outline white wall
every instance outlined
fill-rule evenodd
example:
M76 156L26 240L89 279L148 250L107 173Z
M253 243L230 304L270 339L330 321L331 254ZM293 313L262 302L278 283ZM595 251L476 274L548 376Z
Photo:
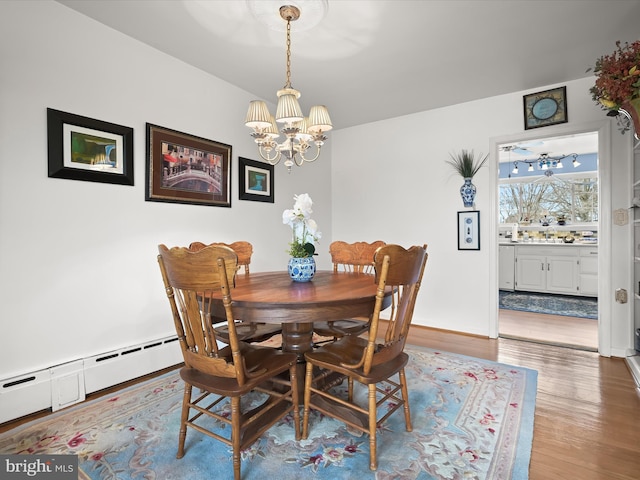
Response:
M429 243L430 257L423 289L416 312L416 324L489 336L496 264L490 233L492 177L486 168L474 179L478 187L477 207L481 212L481 252L458 252L456 246L456 211L463 209L458 191L461 182L444 164L449 152L465 147L488 153L491 138L518 133L522 130L522 92L333 132L321 159L288 174L282 164L275 168L275 205L238 200L237 156L257 159L254 144L242 122L251 95L97 23L57 3L48 1L0 1L0 139L3 166L0 178L0 296L2 331L0 338L0 379L174 333L155 258L157 244L184 245L196 240L217 241L250 240L256 245L252 271L283 269L290 232L281 222L281 211L291 207L294 193L308 192L315 201L315 217L324 235L317 260L321 269L329 267L328 246L331 240L382 240L404 244ZM144 202L145 122L233 145L232 209ZM134 128L134 187L47 178L47 107ZM570 122L602 121L604 115L585 98L589 80L568 83ZM613 230L612 251L621 251L611 259L612 288L630 288L628 232ZM628 307L615 304L605 315L611 318L611 345L616 352L632 346ZM627 156L619 140L613 141L614 179L619 182L611 208L627 208Z
M2 331L0 338L0 379L175 333L156 261L157 244L186 245L193 241L232 241L246 238L254 244L252 271L285 269L291 232L281 219L282 211L293 206L293 194L308 192L315 202L314 216L327 240L320 242L318 266L329 268L328 244L331 237L330 148L315 163L294 169L289 176L283 164L275 167L275 204L238 200L237 157L259 160L250 132L242 123L252 95L174 59L52 1L4 1L0 3L0 141L3 167L0 177L0 270L2 277L0 296ZM232 145L232 208L145 202L145 126L146 122ZM47 107L134 128L134 165L135 187L47 178Z
M602 129L608 136L611 120L592 102L588 90L594 80L588 78L567 83L568 124L547 127L525 133L523 127L522 96L530 92L518 92L337 131L333 136L332 195L334 208L332 215L334 237L351 241L380 239L405 245L428 243L430 255L413 323L438 328L494 337L497 312L497 178L495 138L516 138L527 135L550 136L558 132L595 125L594 130ZM601 300L601 354L624 356L630 353L633 332L629 304L612 304L613 290L620 287L634 292L629 280L629 227L611 227L611 211L604 210L601 218L610 234L608 238L600 237L600 251L608 256L602 260L603 286ZM481 251L457 251L457 211L465 210L458 192L463 180L445 163L450 153L464 148L492 154L487 166L472 181L477 186L476 209L480 211ZM607 141L600 161L611 162L611 181L600 187L612 210L629 207L629 181L630 135L620 135L614 126L611 141ZM543 86L537 92L555 86Z

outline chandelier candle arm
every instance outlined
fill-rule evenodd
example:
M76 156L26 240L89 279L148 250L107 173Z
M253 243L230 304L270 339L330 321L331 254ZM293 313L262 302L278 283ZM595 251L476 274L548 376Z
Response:
M333 128L328 110L325 105L316 105L311 108L309 117L305 117L299 104L300 92L291 87L291 38L291 21L297 20L300 16L300 10L295 6L285 5L280 8L280 17L287 22L286 45L286 80L284 88L277 92L278 100L275 117L271 115L265 102L258 100L251 101L245 120L245 125L253 130L251 134L258 146L258 152L263 159L273 165L278 164L284 155L284 163L290 173L292 165L300 166L305 162L313 162L319 157L322 145L327 138L325 133ZM308 150L315 145L315 154L311 155ZM280 133L284 134L284 140L278 144ZM278 132L278 124L282 124L282 130Z

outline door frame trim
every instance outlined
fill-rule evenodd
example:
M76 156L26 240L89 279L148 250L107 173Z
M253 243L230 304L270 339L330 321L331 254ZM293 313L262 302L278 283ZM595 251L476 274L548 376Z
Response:
M545 128L544 134L538 131L528 131L490 138L490 150L494 160L489 164L490 176L490 190L493 221L489 222L489 237L493 246L490 250L490 283L491 287L489 333L490 338L499 338L498 263L498 235L499 213L498 183L499 171L498 167L499 145L506 143L524 142L542 138L554 137L591 132L598 132L598 166L599 196L598 251L598 352L604 356L611 356L611 299L605 293L611 291L611 275L609 271L611 263L612 186L611 163L612 152L611 141L611 126L608 120L576 124L566 124Z

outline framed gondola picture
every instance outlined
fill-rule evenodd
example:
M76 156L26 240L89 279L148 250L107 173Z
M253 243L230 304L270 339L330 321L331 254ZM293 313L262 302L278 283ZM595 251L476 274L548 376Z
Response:
M226 144L159 126L147 123L146 174L146 185L145 200L151 201L226 207L231 207L231 161L232 147Z

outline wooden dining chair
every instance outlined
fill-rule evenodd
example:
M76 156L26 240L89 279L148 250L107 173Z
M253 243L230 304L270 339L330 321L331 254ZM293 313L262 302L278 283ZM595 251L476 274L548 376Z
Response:
M226 246L232 249L237 254L237 271L244 270L245 275L250 273L250 265L253 252L253 247L251 243L247 241L237 241L229 244L221 242L216 242L208 244L196 241L189 244L189 249L193 251L198 251L206 247L211 245Z
M262 342L282 333L282 328L280 324L269 324L262 322L244 322L240 320L236 320L236 330L239 340L248 343L257 343ZM247 241L237 241L229 244L220 242L214 242L209 245L227 246L235 252L238 258L237 267L238 272L244 270L244 275L249 275L251 259L253 252L253 247L251 243ZM229 344L229 328L224 319L217 319L213 319L218 339L224 343ZM189 249L193 251L198 251L204 248L208 245L201 242L193 242L189 245Z
M192 428L232 447L234 479L240 480L241 451L249 447L266 430L293 411L296 440L300 438L299 399L296 374L297 356L293 353L284 353L271 348L256 347L240 342L236 333L233 313L231 288L237 268L237 257L232 249L222 246L208 246L196 252L177 247L171 249L159 244L158 260L185 364L179 373L185 384L181 417L177 458L183 458L187 428ZM230 344L219 350L210 318L215 296L223 303L226 317L229 321ZM243 411L241 402L251 391L266 397L262 404L248 411ZM206 417L230 426L230 435L225 436L207 429ZM193 393L193 387L201 391ZM212 393L213 397L204 402Z
M387 243L383 241L376 241L371 243L363 242L347 243L343 241L335 241L331 243L329 250L333 265L333 272L341 271L374 275L374 265L373 261L376 250ZM355 318L330 321L314 322L313 327L314 333L322 337L327 337L334 341L346 335L360 335L364 333L369 329L370 323L370 318ZM320 344L325 343L321 341L316 344Z
M339 420L356 429L369 434L370 452L370 470L377 470L376 431L387 418L398 409L403 408L407 432L412 430L405 369L409 356L403 352L428 256L425 246L416 246L406 249L398 245L387 245L380 248L375 255L377 294L368 338L349 335L305 354L306 366L302 439L307 439L309 431L309 414L312 409ZM383 344L377 344L380 315L386 288L392 290L392 301ZM327 378L342 375L348 379L347 393L337 387L323 388ZM354 381L367 387L367 393L364 399L354 398ZM386 411L378 418L378 407L383 405Z

